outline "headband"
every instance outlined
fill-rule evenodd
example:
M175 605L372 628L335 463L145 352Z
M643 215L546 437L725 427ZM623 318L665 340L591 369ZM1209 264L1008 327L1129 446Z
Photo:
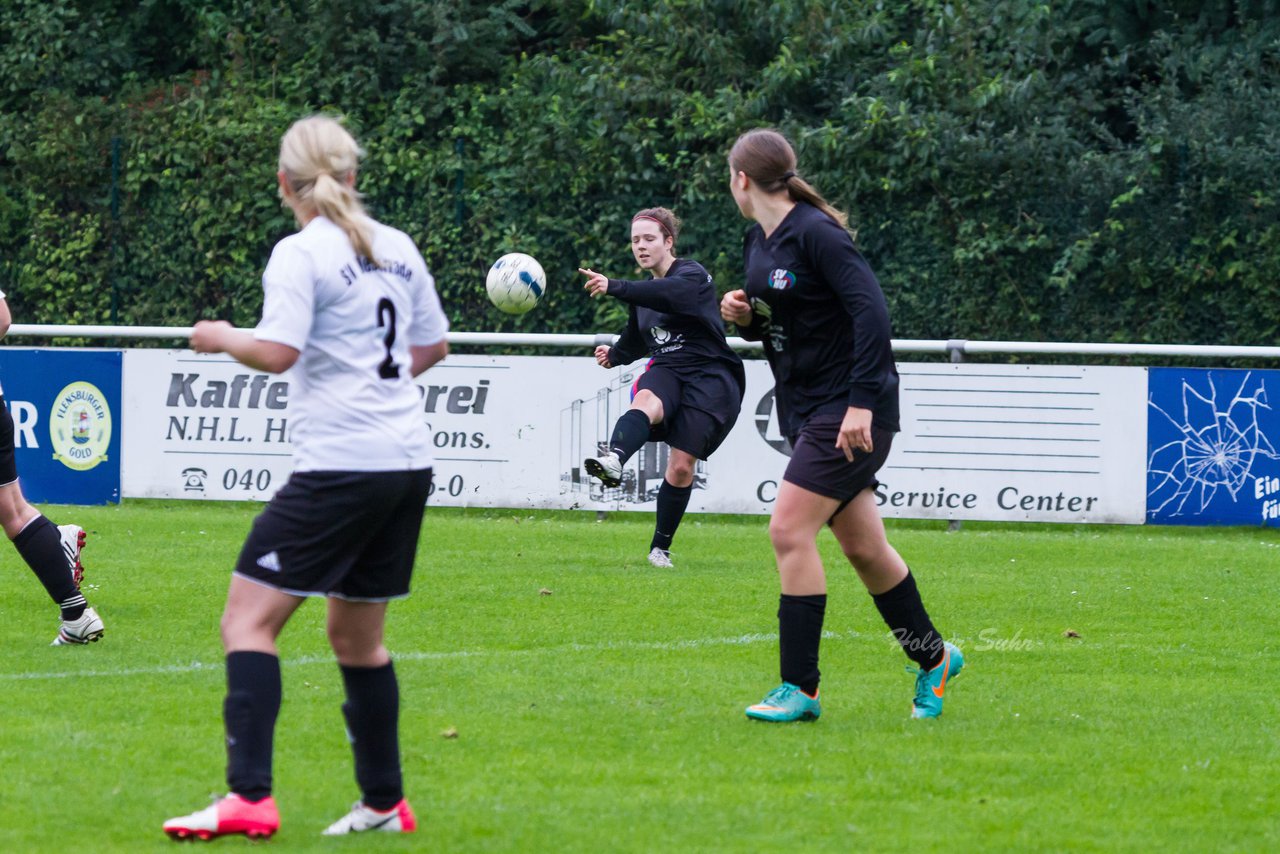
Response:
M642 214L634 216L632 220L633 224L636 220L643 219L650 220L658 224L664 235L673 239L674 241L674 236L663 222L658 218L645 214Z

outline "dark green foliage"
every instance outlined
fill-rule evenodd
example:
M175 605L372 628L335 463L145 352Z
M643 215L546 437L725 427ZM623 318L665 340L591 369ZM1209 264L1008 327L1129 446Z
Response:
M261 306L259 274L274 241L294 227L274 195L275 145L292 118L317 110L341 113L368 151L360 182L375 215L409 232L423 246L456 330L617 331L623 315L613 302L586 300L575 268L585 263L619 278L636 275L626 244L630 213L653 203L672 206L686 222L679 252L704 262L725 290L740 282L742 220L727 193L726 151L740 131L759 125L779 126L798 144L802 173L850 216L860 244L882 276L900 337L1272 344L1280 330L1280 29L1278 0L1220 0L1210 3L988 0L909 3L543 0L516 2L244 0L215 4L186 0L15 0L0 8L0 277L20 322L183 324L204 316L252 325ZM522 319L498 314L483 296L483 275L496 256L517 249L540 258L551 282L547 300Z

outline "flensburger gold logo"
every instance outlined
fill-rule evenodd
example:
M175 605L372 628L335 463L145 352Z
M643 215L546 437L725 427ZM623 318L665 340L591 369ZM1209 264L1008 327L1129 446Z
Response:
M50 421L50 433L55 459L74 470L85 471L93 468L107 459L107 450L111 439L112 417L106 398L98 388L90 383L81 381L69 384L56 396Z

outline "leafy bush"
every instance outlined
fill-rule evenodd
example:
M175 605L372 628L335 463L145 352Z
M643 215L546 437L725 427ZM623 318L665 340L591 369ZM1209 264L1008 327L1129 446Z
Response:
M704 262L724 290L740 282L743 222L726 191L726 153L737 133L757 125L779 126L798 144L802 173L851 215L860 244L882 277L899 336L1272 344L1280 327L1280 214L1274 164L1280 161L1280 11L1275 0L1157 4L1082 0L1056 5L1007 0L857 4L812 0L764 5L733 0L466 2L382 0L357 6L335 0L240 0L214 5L188 0L15 0L0 9L0 280L20 321L178 324L213 315L252 325L261 306L259 274L273 243L294 226L274 194L278 136L294 117L316 110L340 112L369 152L359 181L376 216L411 233L424 249L456 330L617 331L623 314L615 303L585 299L576 268L586 263L616 277L636 275L626 244L630 213L653 204L671 205L686 222L680 253ZM540 309L519 319L497 314L483 297L483 275L497 255L519 249L541 259L552 286Z

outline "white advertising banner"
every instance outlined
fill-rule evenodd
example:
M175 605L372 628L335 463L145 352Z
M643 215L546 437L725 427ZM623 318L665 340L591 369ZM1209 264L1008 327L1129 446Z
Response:
M1144 523L1146 501L1147 375L1146 368L922 363L900 365L903 431L879 476L882 515L899 517L1060 522Z
M125 350L123 362L123 422L121 487L124 498L183 498L241 500L268 498L288 479L293 455L288 440L288 375L272 375L247 368L226 356L199 355L187 350Z
M1145 511L1145 369L927 364L901 364L903 429L882 472L881 510L888 517L1142 523ZM436 450L434 505L652 511L666 463L666 446L650 443L627 463L621 487L604 491L581 467L629 404L630 389L644 362L620 369L602 370L589 358L453 355L419 379L424 413ZM205 356L186 351L130 350L124 358L124 422L122 494L126 497L267 499L284 483L290 470L288 374L274 376L247 369L224 356ZM737 424L717 453L696 468L692 512L768 513L789 457L773 411L772 378L764 361L747 360L747 392Z

